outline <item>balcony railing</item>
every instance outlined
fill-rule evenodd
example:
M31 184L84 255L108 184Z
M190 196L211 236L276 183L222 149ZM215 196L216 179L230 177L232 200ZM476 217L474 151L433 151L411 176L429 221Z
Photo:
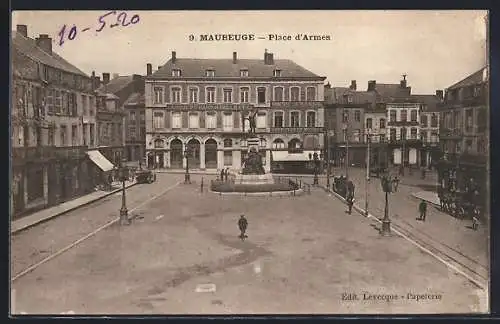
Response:
M271 101L271 108L308 108L313 109L320 108L324 105L322 101Z
M12 162L17 163L28 161L46 160L57 159L79 159L85 156L85 152L87 151L87 146L58 147L44 146L40 147L16 147L12 148Z
M459 138L463 136L463 130L462 128L458 128L450 129L442 127L441 129L440 127L439 133L440 137L457 138Z
M389 127L390 126L418 126L421 124L417 121L410 121L406 120L408 121L390 121L387 123Z
M478 164L482 164L486 165L486 164L488 160L488 156L485 154L480 154L460 153L462 154L456 153L444 153L443 158L445 160L451 163L459 164L464 163Z
M284 134L300 133L301 134L316 134L325 132L323 127L271 127L270 130L271 133Z
M245 110L249 110L253 109L254 105L247 103L197 103L181 104L176 103L172 104L165 104L168 109L172 109L180 111L192 111L209 110L207 111L214 110L235 110L240 111Z

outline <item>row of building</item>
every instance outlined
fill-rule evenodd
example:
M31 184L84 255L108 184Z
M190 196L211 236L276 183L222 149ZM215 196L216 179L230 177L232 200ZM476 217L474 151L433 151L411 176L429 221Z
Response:
M106 178L108 173L125 160L150 168L184 168L188 158L190 168L204 170L228 168L239 170L247 154L249 137L258 140L266 172L300 172L311 168L314 153L337 166L366 164L368 141L373 148L370 157L374 165L383 163L414 166L436 166L439 160L473 159L468 156L487 156L487 97L488 79L483 69L443 91L430 95L413 95L405 77L397 84L385 84L369 81L366 90L359 90L355 80L348 87L333 87L325 83L325 77L314 74L290 60L278 59L266 50L262 59L240 59L235 51L229 59L206 59L178 58L174 51L167 62L153 71L152 64L146 64L145 75L120 76L102 72L102 79L94 73L87 75L52 51L52 40L46 35L30 39L26 25L19 25L13 33L12 160L12 201L15 215L59 203L91 191Z

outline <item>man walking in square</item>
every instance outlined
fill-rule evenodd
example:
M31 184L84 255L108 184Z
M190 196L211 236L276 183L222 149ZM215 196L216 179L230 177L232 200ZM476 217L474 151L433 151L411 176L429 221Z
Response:
M238 219L238 225L240 232L240 236L239 236L242 241L246 238L249 237L245 234L248 226L248 222L244 215L242 214L240 217L239 221Z
M427 204L425 201L426 200L421 200L420 205L419 203L419 207L420 217L416 219L418 220L425 221L426 218Z

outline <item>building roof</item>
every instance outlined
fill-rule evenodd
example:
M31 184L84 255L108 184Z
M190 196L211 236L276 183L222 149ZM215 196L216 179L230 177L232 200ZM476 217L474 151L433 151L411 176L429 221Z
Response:
M40 47L36 46L36 40L24 36L16 31L12 31L12 43L13 47L28 57L35 61L54 68L59 69L66 72L87 77L90 77L56 53L54 51L50 54L42 50Z
M353 90L348 87L333 87L329 89L325 89L325 103L347 103L343 100L344 96L351 95L353 99L352 103L357 104L364 104L368 103L373 104L375 103L375 93L366 91L357 91Z
M487 67L484 67L470 75L458 82L450 86L448 89L449 90L460 88L473 85L479 84L483 82L487 81L488 77L487 71Z
M401 98L405 98L411 95L411 87L402 88L400 84L392 84L376 83L375 86L375 91L378 95L380 100L383 101L387 101L388 99L395 98L393 99Z
M264 64L264 60L252 59L238 59L235 65L231 59L207 59L185 58L177 58L173 64L171 58L158 70L152 74L149 78L170 79L177 79L180 77L172 77L172 69L181 69L181 78L206 78L205 71L210 69L215 70L215 78L240 78L240 70L248 70L248 78L273 78L273 71L277 69L281 70L281 78L312 78L320 80L326 79L326 77L321 77L290 60L284 59L275 59L274 64L270 65Z
M417 102L426 105L426 107L425 111L431 112L434 111L438 111L438 104L442 102L440 98L435 95L411 95L411 98L415 99Z
M136 93L133 93L128 97L124 103L124 105L130 105L128 106L137 105L144 105L145 103L145 97L144 93L134 92Z
M119 76L117 77L112 79L106 84L102 84L97 90L98 92L103 93L110 93L115 94L127 86L132 82L133 82L133 76Z

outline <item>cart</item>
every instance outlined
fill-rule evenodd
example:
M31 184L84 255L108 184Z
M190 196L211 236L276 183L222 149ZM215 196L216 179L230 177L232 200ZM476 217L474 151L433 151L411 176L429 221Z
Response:
M153 171L149 170L138 170L140 171L136 171L136 182L139 183L146 183L150 184L156 181L156 175Z

